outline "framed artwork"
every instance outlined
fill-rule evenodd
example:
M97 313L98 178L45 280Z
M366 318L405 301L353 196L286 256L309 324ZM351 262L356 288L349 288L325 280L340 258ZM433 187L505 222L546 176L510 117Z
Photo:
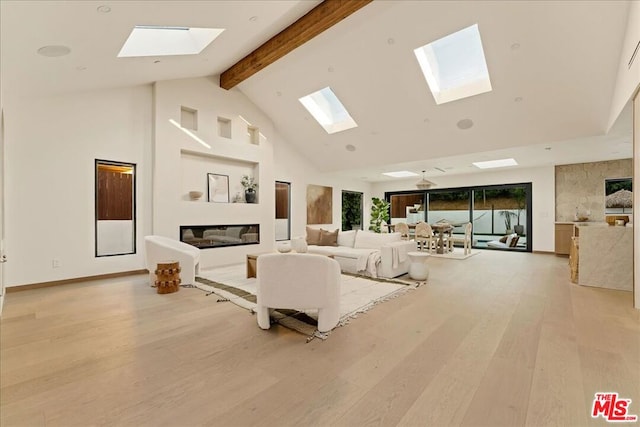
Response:
M228 175L224 175L211 173L208 173L208 202L229 203L229 179Z
M307 224L332 224L332 187L321 186L309 184L307 187Z

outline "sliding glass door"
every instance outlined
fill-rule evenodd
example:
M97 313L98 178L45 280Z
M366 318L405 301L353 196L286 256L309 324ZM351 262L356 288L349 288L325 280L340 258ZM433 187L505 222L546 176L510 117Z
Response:
M402 222L413 223L423 220L432 224L439 222L448 222L454 226L453 234L461 237L464 233L464 225L471 221L473 228L472 242L474 247L483 248L532 251L531 238L531 183L524 183L444 189L435 189L423 191L405 191L384 193L386 200L391 202L392 223ZM501 241L511 234L513 246L506 246ZM412 215L413 210L421 215Z

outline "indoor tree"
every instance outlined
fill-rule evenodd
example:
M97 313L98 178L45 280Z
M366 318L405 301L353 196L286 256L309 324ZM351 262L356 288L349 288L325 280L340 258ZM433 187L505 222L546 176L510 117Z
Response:
M379 233L381 232L381 225L383 221L388 222L390 217L389 212L390 203L377 197L373 197L372 200L371 214L369 230Z

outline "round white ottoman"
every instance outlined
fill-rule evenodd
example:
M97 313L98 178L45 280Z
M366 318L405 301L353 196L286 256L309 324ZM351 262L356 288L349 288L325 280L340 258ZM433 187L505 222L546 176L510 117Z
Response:
M429 255L429 253L413 251L408 253L411 263L410 263L408 272L411 279L416 280L422 281L427 280L429 273L427 262Z

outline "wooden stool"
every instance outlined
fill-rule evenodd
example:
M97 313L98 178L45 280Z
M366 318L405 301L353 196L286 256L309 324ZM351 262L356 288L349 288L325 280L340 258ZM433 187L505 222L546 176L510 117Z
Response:
M155 271L156 277L155 285L156 285L158 294L164 294L176 292L179 290L181 281L179 273L180 273L181 269L178 262L174 261L168 261L166 262L158 263Z

